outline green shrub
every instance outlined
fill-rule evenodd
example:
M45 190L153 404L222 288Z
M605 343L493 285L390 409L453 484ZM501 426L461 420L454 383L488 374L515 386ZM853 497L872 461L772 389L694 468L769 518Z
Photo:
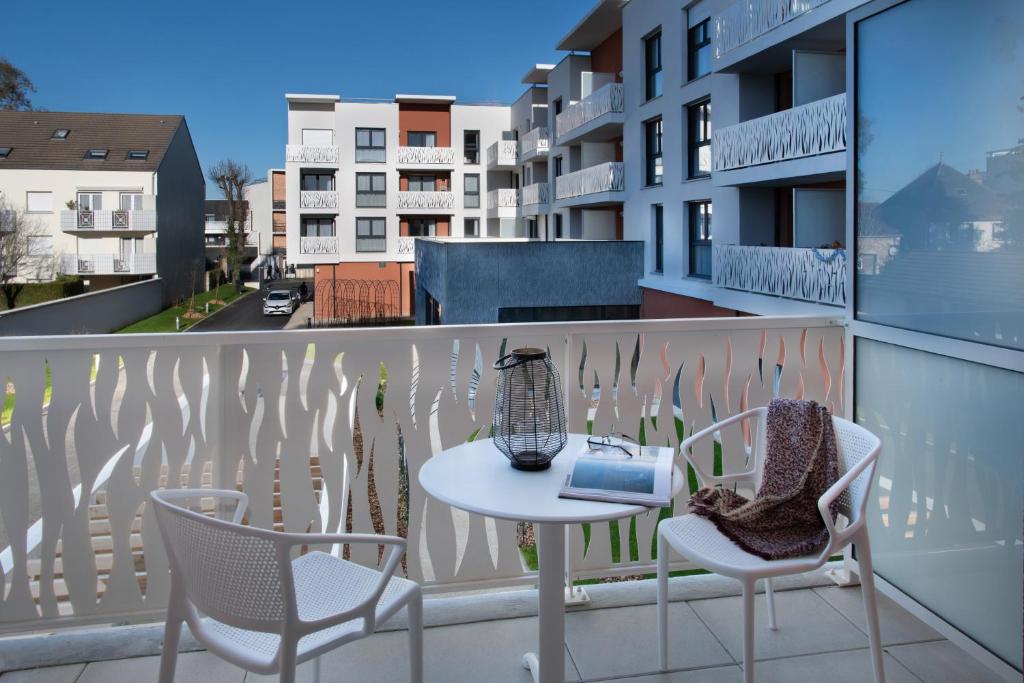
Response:
M31 283L25 284L16 301L17 308L73 296L84 293L84 285L82 280L77 277L63 276L51 282L41 283ZM5 298L0 295L0 310L6 310L7 306Z

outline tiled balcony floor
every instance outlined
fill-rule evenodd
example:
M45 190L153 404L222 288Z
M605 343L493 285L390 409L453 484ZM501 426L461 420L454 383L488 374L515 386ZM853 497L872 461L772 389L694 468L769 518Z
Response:
M633 683L728 683L741 681L741 598L735 596L674 602L669 610L672 633L671 673L658 675L654 604L577 611L567 614L566 679L573 681L629 681ZM828 586L776 592L779 631L767 631L762 598L758 601L759 628L756 633L757 679L762 682L800 683L804 682L861 683L873 680L859 589ZM447 683L526 683L531 679L520 663L521 654L535 647L536 617L523 617L427 628L425 639L425 680ZM887 681L891 683L988 682L1002 680L890 600L879 596ZM404 683L408 680L406 631L387 631L342 647L322 658L323 683ZM141 683L156 680L159 657L135 658L4 673L0 683ZM189 683L236 683L278 680L246 673L204 651L180 654L176 680ZM300 668L299 682L312 682L312 669L307 664Z

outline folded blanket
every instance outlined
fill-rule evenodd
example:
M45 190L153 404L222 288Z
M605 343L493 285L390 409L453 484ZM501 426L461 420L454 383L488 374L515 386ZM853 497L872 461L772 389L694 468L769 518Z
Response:
M690 510L713 521L718 529L746 551L767 560L774 560L808 555L821 551L828 543L829 535L817 507L818 498L841 476L836 442L830 412L815 402L775 398L769 405L766 424L767 438L762 483L753 501L723 487L705 488L694 493L689 502ZM829 508L834 521L838 511L835 500Z

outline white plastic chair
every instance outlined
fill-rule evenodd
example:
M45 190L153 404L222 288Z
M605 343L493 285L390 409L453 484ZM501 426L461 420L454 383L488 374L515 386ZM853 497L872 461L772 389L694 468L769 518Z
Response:
M218 656L244 669L259 674L280 674L281 683L293 683L297 665L314 657L315 679L320 680L320 654L373 633L377 625L408 605L411 683L422 683L422 595L418 583L393 576L407 545L402 538L379 535L283 533L240 525L247 506L247 495L232 490L183 489L151 491L158 524L169 556L172 580L159 682L173 683L181 625L186 622L197 640ZM390 546L391 550L382 572L321 552L311 552L291 560L295 546L355 543ZM237 502L232 522L218 520L183 507L175 502L212 498Z
M866 612L875 683L885 683L868 532L865 522L865 508L880 447L879 439L864 428L844 419L832 417L843 476L818 499L818 507L830 536L829 545L816 555L772 561L768 561L746 552L719 531L712 521L696 514L687 514L663 520L658 527L658 621L660 666L662 671L668 670L668 571L669 547L699 566L716 573L738 579L743 585L744 636L743 641L744 683L754 683L754 596L756 580L764 578L769 629L776 630L772 577L806 572L819 568L834 554L852 542L856 544L864 604ZM737 484L744 488L757 489L762 472L765 451L767 406L746 411L710 426L683 441L680 450L695 472L701 487ZM707 474L692 457L693 444L747 418L757 418L751 467L748 471L718 477ZM847 525L838 529L831 517L828 507L836 499Z

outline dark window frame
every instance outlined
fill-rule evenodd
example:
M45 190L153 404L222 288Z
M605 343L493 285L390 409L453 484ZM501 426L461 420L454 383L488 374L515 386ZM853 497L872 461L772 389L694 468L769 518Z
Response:
M464 217L464 225L463 236L469 238L480 238L480 219L477 217ZM467 226L471 223L475 226L475 230L471 233L467 231Z
M434 174L424 174L411 174L406 177L407 183L408 191L434 192L438 191L438 185L440 178ZM423 189L424 180L428 178L432 179L430 189ZM418 186L418 189L413 189L413 180L415 179Z
M387 222L385 217L355 217L355 252L360 253L381 253L387 251ZM361 229L366 226L366 232L361 235Z
M14 148L12 147L0 147L0 159L4 159L9 157Z
M336 191L336 178L334 172L321 172L320 170L300 171L300 191ZM316 178L315 187L311 188L307 188L307 178ZM329 188L319 187L323 178L329 178Z
M387 174L383 172L356 172L356 197L355 204L357 208L382 208L386 207L386 201L387 191L386 182ZM359 190L360 178L368 178L370 190ZM375 183L377 179L383 179L382 185L382 189L374 189ZM373 200L361 202L361 200L370 197L381 197L383 201L377 200Z
M464 158L463 163L469 165L480 165L480 130L463 130L463 144ZM469 141L471 135L475 135L475 142L471 146ZM470 156L470 151L472 151L473 157Z
M712 274L709 269L706 273L698 267L698 249L704 249L711 250L713 237L712 224L713 216L711 199L695 200L686 202L689 240L689 264L688 273L690 277L710 279ZM705 262L711 264L711 259L706 257Z
M663 91L662 76L663 65L662 52L662 32L660 26L643 38L644 50L645 96L645 101L649 101L661 95Z
M387 139L386 128L357 127L355 130L355 161L362 163L386 163L387 155ZM360 132L367 132L369 139L369 145L359 145L359 138ZM360 158L360 152L374 154L379 151L381 158ZM375 133L380 133L383 138L383 144L379 145L375 145L373 141Z
M437 222L436 218L429 216L416 216L408 218L408 228L409 236L416 237L432 237L436 236L437 228ZM415 223L419 227L420 223L424 226L426 234L419 234L424 232L417 227L417 234L413 234L413 227Z
M710 27L710 16L687 30L687 71L688 81L693 81L710 73L711 34ZM709 56L706 70L698 74L697 69L699 62L698 56L706 49Z
M686 106L687 130L687 178L692 179L711 177L710 161L707 171L699 169L701 148L706 147L710 149L712 133L711 110L711 100L709 96ZM696 114L701 110L705 110L703 120Z
M644 187L656 187L663 184L664 174L663 119L660 115L643 122L644 130ZM660 176L657 172L660 167Z
M65 140L69 137L70 133L70 129L65 129L59 128L54 130L49 139L56 140Z
M86 151L84 159L89 160L106 160L109 154L109 150L101 148L91 148Z
M427 131L407 131L406 136L406 146L411 147L416 147L435 148L437 145L437 131L425 130ZM432 144L415 144L413 141L413 136L423 136L423 142L427 142L427 136L433 136Z
M140 161L148 159L150 152L149 150L129 150L126 155L126 160L135 160Z
M464 208L480 208L480 174L473 173L475 174L465 174L464 179ZM472 177L476 179L476 192L471 192L468 188L468 183L465 181ZM470 197L475 197L475 203L471 202Z
M331 216L302 216L300 223L300 237L334 237L337 233L336 219ZM328 220L330 223L330 234L322 234L321 231ZM309 225L316 224L315 234L309 234Z
M653 257L652 272L660 274L664 273L664 208L662 204L654 204L653 209L652 218L653 222L652 229L653 233L652 240Z

